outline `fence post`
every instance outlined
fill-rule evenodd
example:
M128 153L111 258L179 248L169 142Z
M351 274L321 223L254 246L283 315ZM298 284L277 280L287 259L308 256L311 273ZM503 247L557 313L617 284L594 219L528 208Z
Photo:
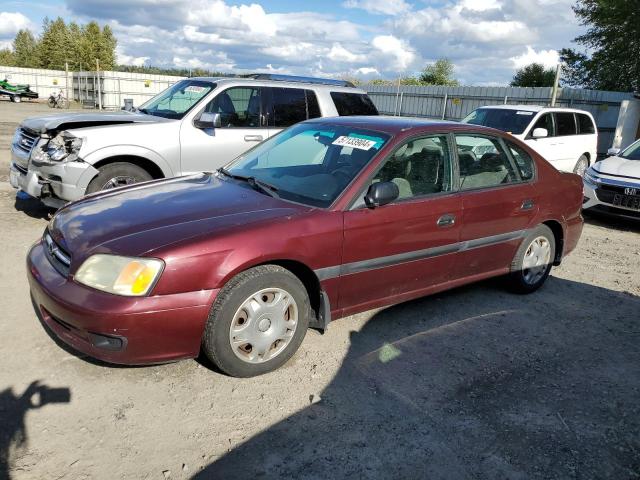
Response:
M97 86L98 102L98 106L99 110L102 110L102 100L101 87L100 70L99 59L96 59L96 80Z
M68 68L68 62L65 62L65 93L67 101L66 103L67 105L67 109L70 108L69 88L68 83L68 77L69 73Z
M508 97L509 96L505 95L504 100L504 105L507 105Z
M552 92L552 96L550 104L551 108L555 106L557 97L559 81L561 73L561 63L558 63L556 70L555 78Z
M402 112L403 96L404 92L400 92L400 95L398 109L398 116L402 116Z
M446 110L448 98L448 93L445 93L443 100L443 104L442 117L441 115L442 120L444 120L446 115Z

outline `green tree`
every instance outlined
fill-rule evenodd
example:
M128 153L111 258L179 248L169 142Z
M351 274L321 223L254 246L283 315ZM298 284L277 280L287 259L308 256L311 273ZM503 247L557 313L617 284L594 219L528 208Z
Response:
M517 71L510 85L516 87L551 87L554 85L555 77L555 71L553 68L549 69L545 69L544 65L537 63L531 63Z
M434 63L426 66L420 75L419 80L422 85L435 85L454 86L458 86L459 82L453 77L454 71L454 65L449 59L439 59Z
M65 63L68 59L72 49L71 47L69 31L63 19L59 16L55 21L51 21L47 18L44 19L43 26L43 32L41 36L38 48L41 68L56 69L64 69Z
M0 49L0 65L5 66L16 66L15 61L15 56L12 50L4 48L6 49Z
M561 59L567 62L569 74L564 81L570 85L607 90L634 91L640 90L640 2L636 0L578 0L573 9L583 25L588 27L587 32L573 40L591 51L591 55L568 49L562 50Z
M35 68L39 67L39 55L38 42L31 32L31 31L24 29L19 30L14 39L13 44L14 59L16 64L21 67L26 67Z

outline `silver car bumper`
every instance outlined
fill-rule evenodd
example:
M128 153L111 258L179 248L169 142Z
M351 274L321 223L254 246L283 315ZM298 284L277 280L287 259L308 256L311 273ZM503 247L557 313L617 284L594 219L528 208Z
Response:
M16 152L12 148L12 162L10 166L10 182L13 187L22 191L33 197L38 198L46 205L57 208L68 202L82 198L85 194L89 180L99 172L90 164L80 161L64 162L53 164L43 164L39 165L29 162L26 170L24 166L24 159L20 152Z

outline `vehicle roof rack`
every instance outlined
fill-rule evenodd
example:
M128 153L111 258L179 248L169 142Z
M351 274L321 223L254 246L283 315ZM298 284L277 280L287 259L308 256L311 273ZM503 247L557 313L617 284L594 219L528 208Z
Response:
M249 78L259 80L281 81L307 83L329 85L343 87L356 87L351 81L309 77L279 74L259 73L252 74L246 75L245 78Z

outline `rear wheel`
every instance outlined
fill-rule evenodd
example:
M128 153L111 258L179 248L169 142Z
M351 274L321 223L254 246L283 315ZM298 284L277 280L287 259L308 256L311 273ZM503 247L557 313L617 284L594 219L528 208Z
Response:
M555 238L552 231L545 225L539 225L527 236L520 246L511 264L511 272L509 276L509 288L516 293L532 293L543 285L550 273L555 255Z
M574 173L579 175L583 178L586 171L589 166L589 160L587 156L583 154L579 159L576 164L573 171Z
M51 108L55 108L56 106L56 101L53 97L49 97L48 102L47 102L49 107Z
M229 281L220 292L211 310L203 336L203 351L218 368L229 375L237 377L250 377L260 375L277 369L293 356L299 347L307 331L310 313L309 299L305 287L298 278L289 271L277 265L265 265L252 268L239 274Z
M16 103L20 103L21 101L21 97L18 95L12 95L10 98L12 102Z
M87 188L87 194L129 185L154 179L146 170L136 165L126 162L115 162L103 166L99 168L99 173L89 184Z

